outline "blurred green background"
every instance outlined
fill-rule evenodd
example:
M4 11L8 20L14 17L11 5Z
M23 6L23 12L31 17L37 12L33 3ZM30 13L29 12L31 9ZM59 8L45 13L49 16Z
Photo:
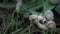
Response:
M56 4L51 3L51 1L49 0L20 0L21 4L20 2L21 6L19 4L18 8L19 7L18 9L16 6L19 0L0 0L0 34L60 34L60 3L56 3ZM53 12L55 17L54 18L55 23L56 21L57 26L54 32L49 32L48 30L44 31L40 30L33 22L29 21L28 17L30 16L28 15L34 14L39 15L42 11L46 11L44 10L52 10L52 12ZM59 0L57 0L57 1L58 1ZM17 9L16 10L16 8L17 8Z

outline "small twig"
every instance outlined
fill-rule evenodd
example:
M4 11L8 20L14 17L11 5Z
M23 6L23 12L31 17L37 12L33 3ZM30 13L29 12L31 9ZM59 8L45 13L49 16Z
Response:
M22 4L22 0L18 0L16 6L16 12L19 12L21 8Z

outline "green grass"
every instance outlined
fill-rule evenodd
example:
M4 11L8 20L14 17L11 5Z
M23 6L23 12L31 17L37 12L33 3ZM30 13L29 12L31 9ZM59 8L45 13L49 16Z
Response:
M5 23L4 17L1 18L3 19L2 27L1 27L1 31L0 34L7 34L9 30L9 29L11 30L9 34L16 34L17 33L17 34L24 34L25 33L31 34L33 30L33 32L36 27L34 27L35 26L34 23L31 21L27 23L31 23L28 26L25 27L22 24L25 23L25 20L26 18L25 17L27 16L29 17L29 15L24 16L23 14L29 13L28 14L36 14L39 15L41 11L38 12L38 11L35 11L41 8L41 7L43 7L43 10L50 10L53 9L56 6L49 3L49 1L47 2L46 0L45 2L44 1L38 0L37 1L40 1L39 4L34 4L37 3L36 0L33 0L32 2L29 2L27 4L24 4L21 9L23 10L21 12L23 12L24 13L19 15L19 16L22 16L22 18L21 18L22 20L21 20L19 22L18 17L17 17L19 13L18 12L16 17L16 21L14 17L14 12L12 13L12 15L7 17L7 19ZM15 7L15 4L13 4L11 3L9 4L8 2L6 5L5 3L0 3L1 6L0 7L2 7L2 8L9 8L9 9ZM60 28L55 29L55 32L60 32ZM45 31L43 31L43 34L48 34L48 30ZM56 8L56 10L59 12L59 8ZM51 31L51 34L54 34L54 32ZM21 25L21 27L18 27L19 25ZM43 2L45 3L43 4ZM23 24L26 25L26 24ZM42 2L40 3L40 2ZM28 8L30 8L28 9Z

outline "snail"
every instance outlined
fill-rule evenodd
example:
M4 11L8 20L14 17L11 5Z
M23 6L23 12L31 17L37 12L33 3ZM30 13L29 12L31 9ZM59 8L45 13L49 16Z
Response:
M52 11L51 10L47 10L42 14L44 15L41 15L42 13L39 15L31 15L29 16L29 20L34 20L34 22L39 28L44 30L49 29L55 29L56 27L56 23L52 20L54 20L54 15Z
M42 22L46 20L43 16L34 15L30 15L29 18L29 20L34 20L35 23L39 23L40 21L40 24L42 20Z
M46 25L47 28L50 29L54 30L56 27L56 23L53 21L48 21L48 23Z
M38 22L42 23L47 20L42 16L38 16L35 20L36 23L40 23Z
M53 21L47 21L45 25L45 23L41 24L42 23L36 23L37 26L41 29L46 30L46 29L50 30L54 30L56 27L56 23Z
M42 16L34 15L30 15L29 18L29 20L34 20L34 23L41 29L45 30L46 28L46 26L41 23L44 21L45 21L45 18ZM42 22L41 22L41 21L42 21Z
M50 10L46 10L44 13L44 17L48 20L49 20L53 21L54 19L54 15L52 11Z

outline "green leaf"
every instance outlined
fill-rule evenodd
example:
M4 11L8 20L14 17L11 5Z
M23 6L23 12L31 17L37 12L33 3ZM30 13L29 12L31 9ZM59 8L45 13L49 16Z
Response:
M26 14L27 12L33 14L40 14L40 13L32 9L33 10L29 9L27 9L24 5L22 8L23 12L24 10Z
M29 13L27 12L25 13L24 14L24 18L28 18L29 17Z
M28 28L29 30L31 26L32 28L33 24L32 24L30 25L20 32L19 34L24 34L27 30L28 32Z
M60 15L60 7L56 7L55 9Z
M14 8L16 4L17 3L0 3L0 7L5 8Z
M23 29L24 28L19 28L21 29L18 29L15 31L9 34L13 34L17 33Z
M59 33L60 34L60 28L56 28L55 32Z
M44 4L43 6L44 10L50 10L54 8L55 6L52 4L47 0Z
M28 11L34 15L39 15L40 13L36 11L32 10L30 10Z

